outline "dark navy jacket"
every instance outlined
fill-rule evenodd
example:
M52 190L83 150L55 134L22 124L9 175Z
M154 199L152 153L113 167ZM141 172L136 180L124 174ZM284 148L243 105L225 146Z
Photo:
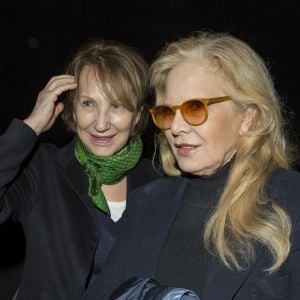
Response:
M97 283L86 297L88 299L107 299L114 289L126 280L136 276L141 277L154 277L156 265L161 248L178 212L185 191L188 185L188 180L184 178L165 178L151 183L136 190L131 196L130 207L122 218L122 231L113 249L103 270L103 274L98 278ZM271 177L266 188L267 195L285 209L291 217L293 227L292 238L292 247L289 257L279 271L271 275L266 274L263 270L272 264L270 252L261 246L256 247L256 260L244 271L237 271L228 269L215 257L211 258L203 285L203 289L200 295L200 300L227 300L231 299L240 300L284 300L291 299L300 300L300 227L299 223L300 213L300 173L281 169L277 169Z
M9 218L21 223L26 237L26 255L18 299L38 300L81 299L88 284L93 264L95 252L99 242L99 230L94 206L88 195L88 179L83 168L75 158L73 142L60 149L50 144L43 144L33 151L37 138L35 132L22 121L14 120L6 132L0 138L0 224L4 222ZM142 160L137 167L131 170L127 178L127 192L158 177L151 166L151 160Z

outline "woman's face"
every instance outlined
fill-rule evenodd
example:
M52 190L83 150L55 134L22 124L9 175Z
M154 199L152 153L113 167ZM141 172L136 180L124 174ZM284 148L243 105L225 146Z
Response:
M179 110L177 110L171 128L164 132L169 144L181 170L184 172L196 175L210 175L227 162L235 152L239 136L246 130L243 120L244 115L231 100L224 102L208 105L208 117L205 123L195 126L190 125L183 119ZM182 63L172 70L167 78L166 87L166 93L162 104L174 105L178 105L190 99L201 98L211 98L215 97L226 96L226 94L223 90L224 84L224 79L215 71L207 65L201 65L196 62L188 61Z
M119 152L126 144L130 136L132 129L136 123L137 118L134 118L134 113L125 108L124 106L111 104L103 92L101 85L92 67L86 65L82 70L80 74L78 86L78 95L74 104L74 111L73 115L78 136L85 145L94 155L101 156L109 156Z

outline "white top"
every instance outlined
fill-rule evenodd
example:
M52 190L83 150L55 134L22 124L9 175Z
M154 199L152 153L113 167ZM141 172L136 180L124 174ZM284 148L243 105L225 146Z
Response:
M126 207L126 200L122 201L107 201L107 203L109 207L111 215L111 219L115 222L117 222L121 217Z

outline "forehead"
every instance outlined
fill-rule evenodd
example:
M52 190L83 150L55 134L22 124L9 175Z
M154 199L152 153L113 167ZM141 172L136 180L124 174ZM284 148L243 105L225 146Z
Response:
M83 67L82 71L80 72L78 81L79 81L78 89L77 94L78 97L90 97L94 100L99 101L99 100L104 101L111 103L119 103L120 101L116 94L111 85L104 81L99 72L95 67L87 65Z
M221 96L225 95L224 89L225 83L225 79L221 75L219 70L206 63L200 63L196 61L186 61L181 63L172 70L169 74L166 81L166 88L165 101L174 103L174 101L181 102L189 99L196 98L208 98Z
M91 82L92 84L96 83L99 87L101 84L101 80L99 77L99 75L95 67L88 65L87 65L83 67L80 73L78 79L80 87L81 86L88 86Z
M79 75L79 83L77 92L77 96L81 97L82 95L86 96L91 97L96 100L99 99L104 99L110 103L121 104L131 111L137 108L137 99L133 95L132 90L127 82L121 78L116 78L120 80L117 80L112 76L104 72L106 71L99 69L95 66L87 65L82 68L82 69Z

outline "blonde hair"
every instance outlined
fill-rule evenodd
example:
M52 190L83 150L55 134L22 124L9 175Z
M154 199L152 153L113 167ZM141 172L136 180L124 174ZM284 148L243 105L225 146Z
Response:
M250 107L255 111L255 118L248 132L239 139L235 157L226 186L215 210L207 222L204 235L205 243L210 252L217 255L228 268L235 267L240 271L255 258L254 243L259 242L268 248L273 258L273 263L266 271L273 272L279 269L288 256L290 249L290 241L291 223L288 214L275 202L267 198L265 191L265 185L272 171L277 167L289 168L290 164L287 143L283 128L283 121L279 99L275 91L271 77L265 64L261 57L244 42L226 33L217 33L202 32L169 44L164 49L151 67L151 86L156 90L157 104L161 103L165 94L166 80L170 71L183 62L189 60L208 63L213 67L217 67L227 83L226 88L227 95L231 96L239 107L245 110ZM169 145L162 131L158 136L162 166L167 175L177 176L181 174Z

